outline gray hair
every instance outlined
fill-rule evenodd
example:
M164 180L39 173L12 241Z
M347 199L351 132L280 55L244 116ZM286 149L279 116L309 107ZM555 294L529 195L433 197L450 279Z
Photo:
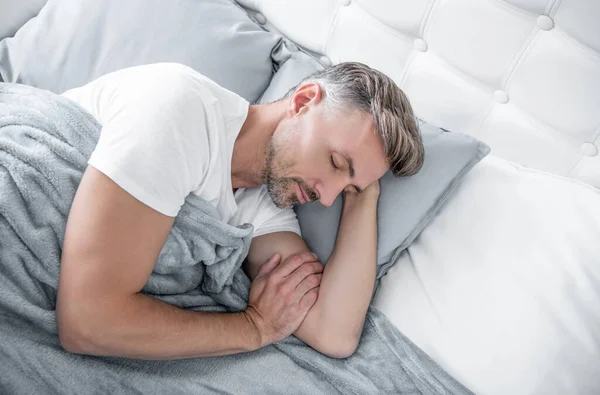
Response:
M285 98L291 97L298 87L307 83L319 83L323 96L322 102L327 110L334 112L338 111L358 110L371 114L376 129L383 144L384 150L391 170L395 176L408 176L416 174L423 165L424 155L423 145L417 122L410 103L406 95L395 83L390 77L361 63L353 62L345 62L321 70L306 78L286 94Z

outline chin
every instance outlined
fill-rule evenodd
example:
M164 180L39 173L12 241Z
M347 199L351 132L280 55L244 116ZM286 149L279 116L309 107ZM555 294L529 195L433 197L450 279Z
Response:
M296 199L288 199L281 204L276 204L277 207L283 209L292 208L292 207L300 205L300 202Z
M280 209L287 209L293 207L293 205L287 202L281 203L276 202L274 201L276 207Z
M279 195L274 196L273 194L269 194L276 207L283 209L292 208L292 207L300 204L298 199L293 195L291 196L287 196L283 198Z

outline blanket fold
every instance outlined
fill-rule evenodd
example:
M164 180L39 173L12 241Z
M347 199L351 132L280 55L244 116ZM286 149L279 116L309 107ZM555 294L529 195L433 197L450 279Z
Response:
M226 356L166 361L155 361L71 354L62 349L58 340L55 311L61 252L68 213L77 188L102 128L92 116L68 99L36 88L15 84L0 84L0 393L15 394L131 394L135 393L152 394L398 394L402 393L451 394L470 393L399 332L382 313L370 307L358 350L351 358L337 360L326 357L292 336L254 352ZM236 228L222 221L214 207L197 196L190 194L176 219L143 292L173 305L198 311L240 311L246 308L250 281L241 268L251 242L253 227L247 224Z

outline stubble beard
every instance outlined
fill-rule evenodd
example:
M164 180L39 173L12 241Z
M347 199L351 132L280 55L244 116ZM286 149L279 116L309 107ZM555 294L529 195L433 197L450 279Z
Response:
M262 176L263 182L266 186L269 194L275 205L279 208L288 208L300 203L294 193L288 193L292 188L292 183L296 181L292 178L281 177L277 174L284 174L286 166L278 162L279 154L282 151L273 140L273 138L270 139L267 151L266 161Z

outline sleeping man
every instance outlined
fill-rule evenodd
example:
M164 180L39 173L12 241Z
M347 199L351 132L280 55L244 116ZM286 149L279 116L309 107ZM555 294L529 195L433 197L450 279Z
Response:
M166 63L135 67L108 74L84 86L64 93L92 114L102 126L100 138L81 180L70 211L63 245L56 314L61 344L69 352L149 359L172 359L224 355L255 350L293 334L317 350L332 357L348 357L356 349L374 286L376 263L378 181L390 168L396 176L413 175L423 163L423 147L410 104L402 91L385 75L359 63L341 63L307 78L277 103L253 105L186 66ZM233 225L252 224L255 232L243 267L252 281L247 310L234 313L198 312L179 308L141 293L187 194L194 193L214 206L224 221ZM341 192L345 201L335 250L325 267L305 245L292 206L315 200L328 207Z

